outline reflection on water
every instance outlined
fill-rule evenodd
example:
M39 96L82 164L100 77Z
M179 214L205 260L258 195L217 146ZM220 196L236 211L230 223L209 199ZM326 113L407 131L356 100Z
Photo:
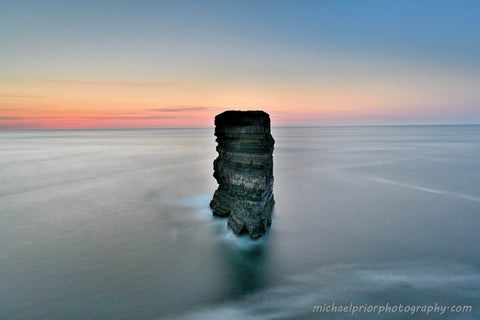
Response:
M213 177L212 161L216 156L213 129L22 131L0 133L0 185L0 319L248 319L342 319L338 314L312 314L312 307L330 302L368 304L400 303L405 304L456 304L473 305L473 313L456 315L458 319L477 319L480 315L480 234L477 229L480 222L480 126L433 126L429 127L375 127L275 128L274 172L276 201L271 231L259 241L234 236L226 227L226 220L212 217L208 204L217 185ZM405 319L403 314L384 314L382 319ZM354 319L371 319L368 314L359 314ZM421 314L410 318L425 318Z
M239 296L253 293L265 287L267 283L268 271L266 269L267 253L268 251L262 244L254 247L246 249L234 250L227 248L224 252L220 253L224 255L227 265L229 280L229 292L228 296L234 298Z
M269 246L268 233L258 240L251 240L247 235L237 236L226 226L227 219L213 216L208 204L212 196L212 192L203 195L182 199L181 203L187 207L191 207L196 213L196 219L200 220L207 227L215 226L216 235L208 239L204 239L208 242L216 242L215 257L222 262L223 267L226 271L226 278L225 280L228 285L220 300L226 300L233 299L253 293L266 287L268 283L268 258Z

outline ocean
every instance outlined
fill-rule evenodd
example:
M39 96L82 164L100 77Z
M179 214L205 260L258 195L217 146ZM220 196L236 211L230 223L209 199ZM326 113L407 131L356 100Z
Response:
M0 131L0 319L130 319L426 319L479 319L480 312L480 126L379 126L358 127L272 128L272 135L276 141L274 153L274 189L275 203L272 226L267 235L257 241L235 236L226 228L226 220L213 217L208 205L217 186L213 173L213 161L216 157L214 129L58 130L21 131ZM325 311L332 304L350 306L348 312ZM427 315L421 306L446 306L445 312L432 311ZM405 308L379 313L379 307L389 305ZM352 306L364 306L365 310L352 313ZM472 306L457 312L456 306Z

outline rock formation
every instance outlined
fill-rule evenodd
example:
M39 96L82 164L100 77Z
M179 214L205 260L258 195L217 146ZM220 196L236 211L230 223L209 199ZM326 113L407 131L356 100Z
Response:
M214 215L228 218L228 225L236 234L247 233L253 240L261 237L271 223L271 215L274 203L273 192L273 151L274 141L270 132L270 119L268 114L262 111L227 111L215 116L215 134L218 145L216 149L219 155L214 161L214 176L219 185L210 204Z

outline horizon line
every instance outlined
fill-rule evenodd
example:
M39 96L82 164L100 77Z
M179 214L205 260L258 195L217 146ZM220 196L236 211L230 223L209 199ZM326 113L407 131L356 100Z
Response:
M100 127L96 128L1 128L0 126L0 131L43 131L54 130L58 131L62 130L66 131L85 130L143 130L166 129L214 129L216 126L200 126L196 127L124 127L104 128ZM382 124L360 125L308 125L304 126L300 125L284 126L271 126L271 128L317 128L340 127L421 127L444 126L480 126L480 123L471 123L445 124L439 123L437 124Z

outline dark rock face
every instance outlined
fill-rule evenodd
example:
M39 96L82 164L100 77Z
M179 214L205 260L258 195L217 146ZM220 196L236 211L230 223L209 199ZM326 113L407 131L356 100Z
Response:
M219 185L210 204L214 214L223 217L228 217L228 225L236 234L247 233L253 240L261 237L271 223L271 216L274 202L273 193L273 152L274 140L271 135L270 128L270 119L268 114L262 111L227 111L215 116L215 134L218 145L216 149L219 155L214 162L214 175Z

